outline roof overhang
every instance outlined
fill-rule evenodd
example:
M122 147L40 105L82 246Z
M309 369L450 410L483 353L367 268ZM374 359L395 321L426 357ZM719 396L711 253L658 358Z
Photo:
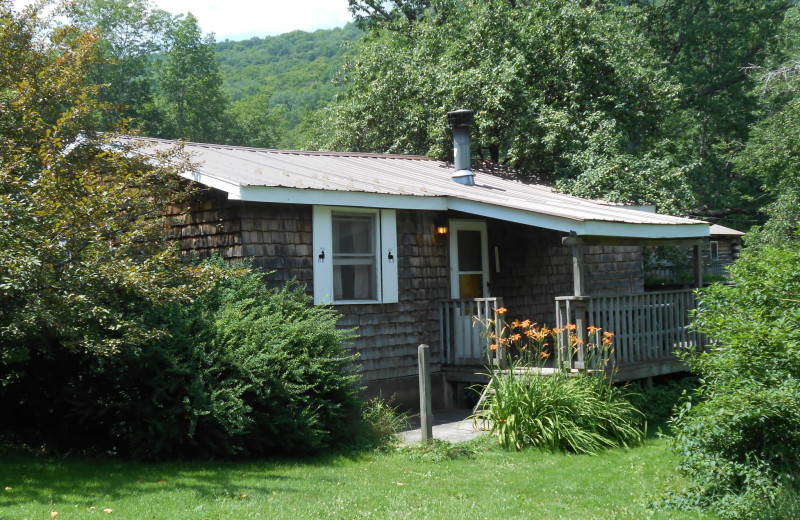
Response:
M652 240L661 243L684 239L697 240L709 237L709 224L700 221L677 224L638 223L593 219L578 219L549 214L541 209L537 211L506 206L458 197L438 195L427 196L390 194L384 193L294 188L275 186L259 186L243 185L196 171L181 174L186 178L227 193L230 199L243 201L271 203L361 207L392 209L443 211L452 210L474 215L553 230L594 239L614 237L617 246L625 239L635 239L637 245L643 245L641 240Z

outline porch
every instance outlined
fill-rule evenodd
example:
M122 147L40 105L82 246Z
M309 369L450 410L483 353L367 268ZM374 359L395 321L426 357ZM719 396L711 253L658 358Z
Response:
M571 352L558 351L544 367L545 372L560 367L573 373L586 368L586 328L591 325L614 333L607 370L613 371L614 381L629 381L684 371L684 366L676 354L703 347L702 336L689 328L691 313L696 307L697 303L693 290L679 290L620 295L560 296L555 298L556 320L555 326L561 328L570 323L578 325L576 332L585 344ZM497 352L488 349L489 342L484 325L489 320L497 320L496 309L503 307L503 298L451 299L440 303L440 342L441 364L450 382L486 382L487 367L501 366L504 361ZM514 309L509 309L508 314L514 317ZM496 322L489 326L497 327ZM493 331L500 334L499 328Z

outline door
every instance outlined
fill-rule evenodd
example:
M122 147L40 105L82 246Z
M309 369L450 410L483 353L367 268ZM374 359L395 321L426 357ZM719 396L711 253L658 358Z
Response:
M450 250L451 298L462 301L454 305L453 318L453 337L455 361L460 364L481 364L486 360L483 346L485 342L481 335L483 328L475 324L473 318L477 313L477 304L473 299L489 297L489 272L487 226L485 221L457 220L450 220Z
M451 296L454 299L480 298L489 297L489 273L487 227L485 221L450 220L451 235L450 246Z

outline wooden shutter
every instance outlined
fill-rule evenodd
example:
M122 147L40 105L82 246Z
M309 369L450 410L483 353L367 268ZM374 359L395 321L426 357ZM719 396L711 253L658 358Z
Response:
M332 303L334 291L333 278L332 218L330 207L314 206L313 211L312 233L313 239L313 249L312 253L314 301L315 305L326 305Z
M398 263L396 211L394 210L380 210L381 242L381 261L382 299L382 303L398 303Z

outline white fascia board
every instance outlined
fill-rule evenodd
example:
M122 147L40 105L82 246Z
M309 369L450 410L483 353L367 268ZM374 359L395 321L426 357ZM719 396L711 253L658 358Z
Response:
M705 238L709 236L709 224L702 222L687 224L645 224L572 219L541 213L452 197L403 195L261 186L242 186L237 183L195 172L183 172L183 177L226 192L229 199L258 202L356 207L442 211L452 210L495 219L580 235L663 239L680 238Z
M241 186L237 183L205 175L199 172L190 172L181 172L181 176L185 178L199 183L212 188L218 189L224 192L228 193L228 198L232 200L241 200Z
M448 205L449 209L491 218L559 231L566 232L575 231L578 235L586 234L584 230L585 221L581 221L518 209L455 198L448 198Z
M241 186L241 196L244 201L318 205L377 208L384 209L407 209L443 211L447 210L447 200L443 197L430 196L426 197L419 196L358 192L259 186Z
M689 224L653 224L614 222L591 220L579 220L539 213L478 202L451 198L448 205L450 209L511 222L564 232L575 232L577 236L588 235L618 237L668 239L677 238L702 238L710 236L708 223L700 222Z
M600 236L658 239L708 238L709 234L709 225L703 222L680 224L653 224L595 221L586 221L585 226L585 234Z

